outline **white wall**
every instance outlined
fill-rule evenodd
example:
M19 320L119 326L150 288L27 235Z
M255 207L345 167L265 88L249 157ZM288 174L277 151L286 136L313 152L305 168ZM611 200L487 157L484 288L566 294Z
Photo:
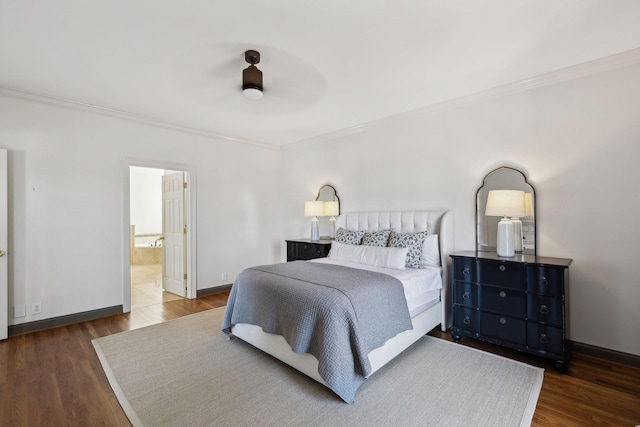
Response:
M136 234L162 234L162 176L165 172L161 169L136 167L130 167L130 221L131 225L135 225L135 230Z
M428 109L377 122L359 129L288 147L283 152L282 186L286 198L283 202L283 238L308 236L310 221L302 216L303 201L312 199L322 183L333 182L341 198L343 212L388 209L398 210L448 208L456 213L456 250L474 250L475 194L485 174L500 165L516 166L523 170L537 191L538 255L571 258L570 340L633 354L640 355L640 289L635 248L640 240L639 213L640 151L640 65L627 67L449 109Z
M131 158L193 166L197 172L197 288L202 289L231 282L239 271L251 265L269 263L280 259L280 225L279 202L273 195L279 184L280 151L153 126L79 110L0 94L0 146L9 149L9 219L10 305L42 302L43 313L15 319L11 308L9 323L16 324L123 304L124 250L125 242L124 206L125 166ZM221 280L222 272L228 273L228 280Z
M640 238L635 219L640 209L640 198L635 188L640 179L640 169L636 164L640 154L640 65L632 66L451 109L418 111L277 151L8 96L0 94L0 147L9 148L10 305L42 301L43 314L8 320L15 324L122 304L124 231L123 214L123 168L129 158L193 165L197 170L197 196L198 290L229 282L245 267L284 259L282 239L309 235L309 219L302 216L304 200L313 200L320 185L329 182L338 188L343 211L444 208L455 211L457 250L471 250L474 246L475 193L487 171L504 164L521 168L537 190L538 254L571 258L571 340L640 355L640 288L636 273L635 247ZM220 280L223 271L229 274L229 281Z

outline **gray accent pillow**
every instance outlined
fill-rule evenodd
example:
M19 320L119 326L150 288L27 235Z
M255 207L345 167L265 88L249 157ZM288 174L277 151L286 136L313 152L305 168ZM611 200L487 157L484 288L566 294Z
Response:
M363 237L366 231L352 231L346 230L341 227L336 231L336 236L335 240L340 243L352 245L360 245Z
M365 233L362 239L362 245L373 246L386 247L392 230L380 230L382 231L371 232Z
M420 261L427 232L401 233L397 233L392 231L389 238L388 246L393 247L408 248L406 263L406 267L416 268L420 268Z

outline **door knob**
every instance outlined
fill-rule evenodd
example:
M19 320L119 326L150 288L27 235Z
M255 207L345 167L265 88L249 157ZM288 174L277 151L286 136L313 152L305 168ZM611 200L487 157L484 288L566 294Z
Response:
M5 252L1 250L0 251L0 257L4 256L5 254Z

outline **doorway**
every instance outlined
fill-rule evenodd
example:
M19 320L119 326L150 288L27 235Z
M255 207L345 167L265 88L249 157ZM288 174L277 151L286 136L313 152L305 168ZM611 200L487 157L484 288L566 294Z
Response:
M130 170L130 240L131 260L130 264L131 278L131 308L136 309L174 300L181 299L186 296L186 290L182 281L170 280L170 286L166 282L167 258L164 254L167 250L165 236L165 224L175 222L170 218L165 218L166 213L163 200L165 176L177 176L180 196L182 195L183 172L163 169L132 166ZM181 255L184 253L184 237L181 229L178 237ZM168 215L173 216L173 209L169 209ZM178 207L183 211L182 202Z
M125 266L123 292L123 312L129 312L133 308L140 308L186 297L196 298L195 281L195 191L194 172L193 168L174 164L152 163L129 159L126 166L124 207L126 231Z

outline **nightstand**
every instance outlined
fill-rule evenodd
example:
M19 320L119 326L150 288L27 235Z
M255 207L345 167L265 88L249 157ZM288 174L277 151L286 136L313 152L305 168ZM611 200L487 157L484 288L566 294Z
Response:
M453 254L453 326L451 331L454 341L459 342L463 335L555 360L556 368L563 373L567 368L569 353L568 343L569 273L570 259L556 258L519 254L509 259L490 252L462 252Z
M287 246L287 262L298 260L308 260L317 258L326 257L329 253L332 241L330 240L321 240L317 242L311 242L310 239L297 239L295 240L286 240Z

